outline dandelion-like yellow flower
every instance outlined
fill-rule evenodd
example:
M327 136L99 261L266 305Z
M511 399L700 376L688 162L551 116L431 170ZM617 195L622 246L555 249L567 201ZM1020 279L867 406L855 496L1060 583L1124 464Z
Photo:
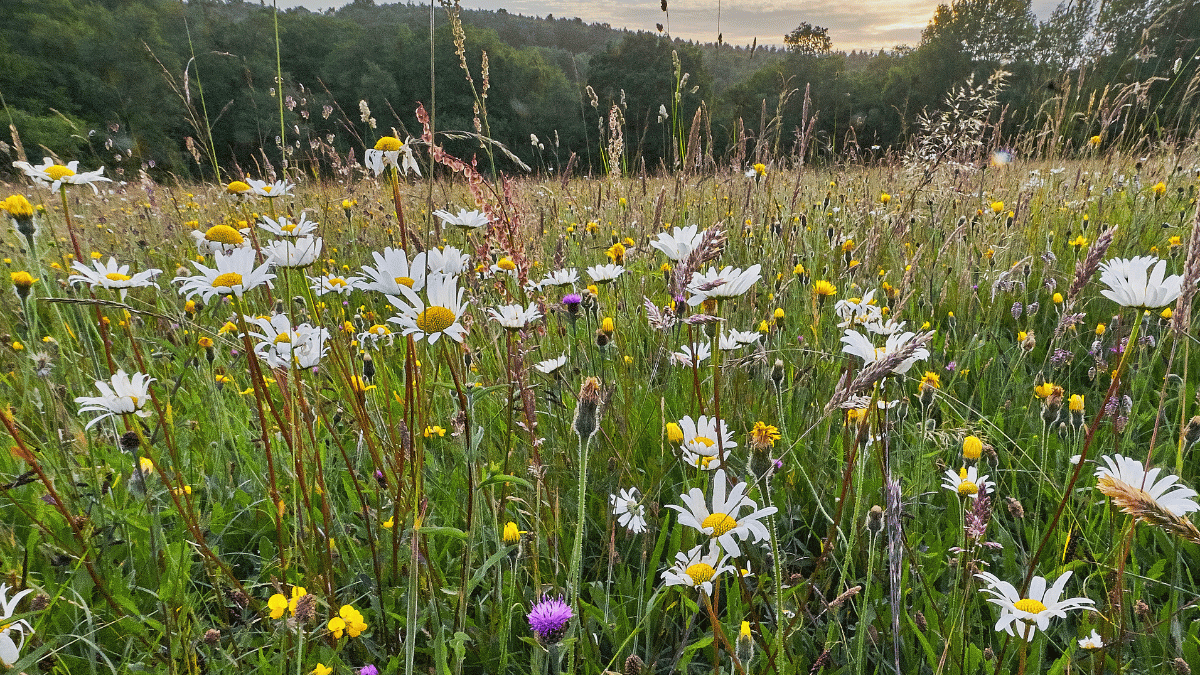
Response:
M1084 395L1074 394L1069 397L1069 410L1072 412L1083 412L1085 400Z
M682 443L684 439L684 434L679 424L672 422L666 424L666 428L667 438L670 443L675 444Z
M1062 396L1063 388L1051 382L1045 382L1036 386L1034 390L1035 395L1039 398L1045 399L1055 394Z
M750 433L750 447L754 449L765 449L774 446L775 441L780 439L781 435L777 427L772 425L768 425L761 421L757 421L752 429Z
M886 205L891 201L891 195L885 192L880 195L880 202Z
M821 298L831 297L837 293L837 288L830 282L823 280L819 280L814 283L813 290L814 294Z
M998 214L1004 211L1005 205L1003 201L991 202L990 207L993 212L994 213Z
M505 524L503 531L502 538L505 544L512 545L519 543L521 536L527 532L520 530L515 522L510 521Z
M1157 197L1160 197L1165 194L1166 190L1165 182L1160 181L1153 186L1152 189L1153 194Z

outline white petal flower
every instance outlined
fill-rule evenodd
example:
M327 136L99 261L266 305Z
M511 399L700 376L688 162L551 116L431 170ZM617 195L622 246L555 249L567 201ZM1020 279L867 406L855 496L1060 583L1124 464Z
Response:
M309 266L320 256L323 246L322 238L309 235L294 239L281 239L262 246L262 252L269 264L276 267L291 268L300 268Z
M842 321L837 326L844 328L877 323L882 321L882 313L880 308L872 302L876 291L872 290L859 299L846 299L838 301L833 308L835 312Z
M301 237L314 233L319 225L315 222L307 219L307 214L302 213L299 221L292 221L283 216L276 220L264 215L258 226L276 236L287 237Z
M311 285L310 287L314 292L318 296L332 293L347 296L357 288L357 283L358 279L355 277L343 277L333 274L327 274L320 277L306 277L309 281Z
M192 230L190 234L198 251L207 254L211 254L219 252L229 253L239 248L248 248L253 243L249 237L249 228L236 229L230 225L219 224L209 228L205 231Z
M90 428L102 420L115 415L135 414L142 417L148 416L150 412L143 409L149 398L148 385L155 380L148 375L139 373L131 376L119 369L108 381L96 381L95 385L102 395L95 397L75 397L75 402L81 406L78 412L101 412L102 414L89 422L85 428Z
M661 574L666 586L677 585L686 585L701 591L710 596L713 589L713 580L722 574L736 572L735 568L727 564L730 555L722 552L713 540L709 545L707 554L702 554L703 545L697 546L686 553L678 552L675 557L675 564Z
M589 277L597 284L605 284L616 280L624 271L623 266L614 264L606 264L597 266L589 267L586 270Z
M0 584L0 662L10 667L20 659L20 651L24 645L26 632L34 632L32 627L24 619L9 623L8 619L16 612L17 605L22 598L32 592L31 588L15 593L11 599L6 597L10 588L7 584ZM19 636L20 642L15 642L11 636L15 631Z
M329 350L325 345L330 335L327 329L304 323L292 328L287 314L277 314L268 318L258 317L247 320L250 325L257 326L262 332L250 332L249 335L259 341L255 347L255 354L274 369L288 369L293 364L302 369L315 367Z
M1132 494L1155 504L1179 518L1200 509L1200 505L1194 499L1199 495L1196 491L1179 483L1179 477L1171 474L1159 479L1161 468L1155 468L1145 471L1141 461L1118 454L1113 456L1105 456L1101 458L1105 465L1097 469L1094 475L1098 478L1098 489L1108 496L1118 498Z
M676 227L669 233L664 232L657 235L654 239L650 241L650 245L663 253L671 260L677 262L685 258L698 246L706 231L698 231L698 226L693 225L682 228Z
M964 467L957 472L951 469L946 469L943 487L961 496L977 499L980 492L992 487L987 475L979 476L977 466L973 465L969 467Z
M256 195L267 198L273 198L285 196L290 194L292 189L295 185L286 179L270 183L260 180L251 179L247 181L251 188L251 192Z
M490 318L500 323L503 328L510 330L517 330L524 329L542 316L535 303L530 303L527 309L519 305L506 305L487 309Z
M707 360L711 355L711 345L705 342L694 345L683 345L679 352L671 353L671 358L678 364L682 366L689 367Z
M710 268L703 273L693 273L692 279L687 289L692 295L688 301L689 306L695 306L699 305L709 298L724 299L742 295L755 283L761 279L760 265L756 264L744 270L727 266L721 269Z
M109 178L103 177L104 167L94 171L79 173L77 161L72 161L64 165L56 164L53 159L46 157L41 165L32 165L27 162L21 161L13 161L13 166L23 171L27 177L49 184L51 190L58 190L61 185L66 184L78 185L83 184L88 185L98 194L97 182L112 182Z
M1089 651L1102 649L1106 646L1102 638L1094 628L1090 635L1084 638L1079 638L1078 644L1081 649L1089 650Z
M639 501L637 488L631 488L627 490L623 489L619 490L619 494L610 494L610 503L613 509L612 514L617 517L619 525L626 528L631 533L642 533L647 531L647 525L645 517L645 507Z
M215 268L210 268L197 262L191 263L198 269L198 275L176 277L173 281L181 284L180 292L189 298L198 294L207 302L217 295L235 295L239 297L246 291L267 283L276 276L268 272L269 262L255 268L255 251L249 248L243 248L226 255L219 252L215 254Z
M134 288L154 286L152 279L163 271L158 269L151 269L131 275L129 273L129 265L118 265L115 258L110 257L105 264L96 259L90 268L81 261L75 261L71 267L79 273L68 276L68 281L73 284L85 282L93 289L99 287L112 290L119 290L122 299L129 288Z
M539 284L539 286L567 286L576 284L580 278L577 270L573 268L566 268L553 271L546 276Z
M457 287L457 280L451 276L437 274L428 276L425 291L428 304L415 292L405 287L401 287L405 300L387 295L389 301L399 310L400 314L387 320L401 326L403 335L414 335L418 339L427 338L431 344L436 342L442 334L457 342L462 342L467 330L460 322L467 305L463 300L465 290Z
M567 355L564 354L559 357L538 362L534 366L535 369L544 374L552 374L567 364Z
M457 276L462 275L468 268L470 264L470 256L452 246L446 246L439 250L432 248L425 252L429 273ZM415 256L413 263L417 264Z
M1122 306L1149 309L1159 308L1174 302L1182 291L1182 277L1178 275L1165 277L1166 261L1153 256L1141 256L1128 259L1115 258L1100 264L1100 281L1109 288L1101 290L1101 294Z
M777 512L774 506L758 510L757 504L745 495L750 483L744 481L737 483L727 495L727 479L724 469L719 469L713 474L712 507L710 512L703 491L694 487L687 493L680 496L685 506L667 505L668 509L679 511L679 523L691 527L709 536L726 552L735 556L741 556L738 540L750 540L755 543L761 543L769 539L769 532L761 519ZM749 514L738 516L743 507L751 509Z
M694 421L690 416L686 416L678 422L683 438L680 443L681 459L688 464L702 470L715 470L721 466L720 451L724 450L727 456L730 449L738 446L732 433L724 421L718 421L716 417L701 416ZM720 443L718 447L718 436L720 436Z
M445 210L440 210L434 211L434 215L439 217L444 224L460 228L464 230L472 230L487 227L491 221L482 211L476 210L459 209L457 215Z
M1045 632L1052 617L1065 618L1067 611L1077 609L1093 609L1093 600L1080 597L1059 600L1072 572L1067 570L1051 587L1047 588L1047 580L1040 576L1034 576L1024 599L1012 584L1001 580L991 573L984 572L974 575L988 585L982 590L992 596L987 601L1001 607L1001 615L995 626L996 631L1004 630L1010 635L1032 641L1037 629Z
M362 289L394 296L402 296L401 285L417 292L423 290L426 278L426 254L422 252L414 256L410 264L405 251L388 247L381 252L371 252L376 266L363 266L361 271L366 280L359 285Z
M841 340L844 344L843 352L863 358L865 367L903 348L916 334L912 332L893 334L888 336L884 347L876 348L869 338L855 330L847 329ZM905 374L918 360L922 360L929 357L928 349L921 347L896 367L893 372L897 374Z

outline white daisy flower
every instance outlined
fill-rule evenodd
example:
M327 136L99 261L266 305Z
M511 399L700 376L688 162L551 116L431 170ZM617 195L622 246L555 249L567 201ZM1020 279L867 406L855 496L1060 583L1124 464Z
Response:
M654 239L650 241L650 245L663 253L671 260L677 262L685 258L698 246L706 231L698 231L698 226L693 225L682 228L676 227L669 233L664 232L657 235Z
M137 373L131 376L126 374L123 370L119 370L107 381L96 381L95 385L102 395L95 397L75 397L75 402L80 405L79 413L92 412L104 413L89 422L84 429L90 428L102 420L117 415L135 414L141 417L149 416L150 412L143 409L149 399L148 384L156 380L148 375Z
M428 277L425 292L428 304L415 292L402 286L403 300L394 296L387 296L388 300L400 311L400 315L392 317L387 321L401 325L403 335L414 335L418 339L427 338L430 343L434 343L444 334L456 342L462 342L466 332L460 321L468 304L463 301L464 289L457 288L457 280L451 276L436 274Z
M365 347L375 347L380 340L387 339L390 346L394 341L394 335L390 328L383 324L375 324L363 332L357 335L357 340Z
M576 284L580 278L577 270L573 268L566 268L553 271L546 276L538 285L542 287L549 286L567 286Z
M343 277L333 274L327 274L320 277L306 277L311 283L310 287L314 292L318 296L332 293L347 296L357 288L357 277Z
M542 316L535 303L530 303L527 309L519 305L506 305L488 309L489 317L498 322L507 330L517 330L524 329Z
M916 334L912 332L893 334L888 336L884 347L877 348L866 336L853 329L847 329L841 340L845 345L841 351L862 358L866 367L876 361L882 359L904 347ZM904 374L919 360L928 358L929 350L923 347L914 352L912 356L900 363L893 372L897 374Z
M716 417L701 416L694 421L690 416L686 416L678 422L683 439L680 440L681 458L685 463L703 470L714 470L721 466L720 453L718 447L718 434L720 434L720 449L725 450L727 455L729 449L737 447L733 434L724 421L718 421Z
M724 299L742 295L755 283L761 279L760 265L756 264L744 270L727 266L721 269L709 268L703 273L693 273L692 279L687 289L692 295L688 301L688 305L693 307L699 305L709 298Z
M618 494L610 494L610 503L613 509L612 514L617 517L619 525L626 528L631 533L643 533L647 531L647 523L645 517L645 507L639 503L638 489L635 487L628 490L621 489Z
M605 264L586 268L586 271L589 277L597 284L606 284L615 281L624 271L623 266L615 264Z
M387 247L381 252L371 252L375 262L375 267L364 265L360 271L369 282L364 279L360 286L364 290L374 291L393 296L402 296L401 285L419 293L424 287L426 278L426 256L424 252L416 254L410 263L404 250Z
M534 366L535 369L544 374L552 374L567 364L567 355L564 354L559 357L538 362Z
M978 498L979 492L991 487L987 475L979 476L977 466L973 465L969 467L963 467L957 472L951 469L946 469L943 487L959 495L973 499Z
M269 282L275 275L268 272L269 262L255 268L255 251L249 248L243 248L226 255L219 252L215 254L215 268L210 268L197 262L191 263L198 269L199 275L175 277L173 281L181 284L180 293L189 298L198 294L207 302L217 295L235 295L239 297L249 290Z
M727 478L724 469L719 469L714 473L712 493L712 508L710 512L703 492L698 487L681 496L685 506L671 505L666 507L680 513L678 520L682 524L694 528L711 537L728 553L734 556L741 556L738 540L751 540L754 544L766 541L770 535L765 525L759 520L777 512L774 506L759 510L756 503L745 495L750 486L748 482L740 482L726 495ZM738 515L743 508L750 508L751 512L743 516Z
M709 542L708 554L701 554L704 545L696 546L687 553L677 552L675 559L675 565L661 573L666 586L677 585L689 586L710 595L713 589L713 580L722 574L736 572L735 568L727 564L730 555L722 552L715 542Z
M711 345L708 343L700 343L696 345L683 345L679 351L671 354L671 358L678 364L682 366L689 367L707 360L711 355Z
M974 575L988 585L982 590L992 596L987 601L1001 607L1001 615L995 626L996 631L1004 631L1010 635L1032 641L1036 630L1046 631L1050 619L1056 617L1065 618L1067 611L1077 609L1092 609L1094 604L1090 599L1079 597L1059 600L1072 572L1067 570L1051 587L1047 588L1047 580L1040 576L1034 576L1030 584L1027 597L1023 598L1014 586L985 571Z
M740 341L728 332L722 332L719 338L719 349L722 351L731 351L742 348L745 343Z
M414 172L419 178L421 174L409 143L402 143L395 137L385 136L379 140L374 148L365 151L364 158L367 165L377 177L389 167L395 167L404 173Z
M20 657L20 650L23 648L27 631L30 633L34 632L32 626L24 620L19 620L9 623L8 619L15 613L19 602L22 598L32 592L32 588L15 593L11 599L7 597L10 587L6 584L0 584L0 661L9 666L17 662ZM15 642L10 635L15 632L20 636L20 643Z
M731 329L728 334L734 340L744 345L755 344L763 335L757 331L740 331Z
M261 247L262 252L270 266L287 268L300 268L309 266L320 256L323 246L322 238L309 235L294 239L285 239L277 240Z
M112 182L109 178L103 177L104 167L94 171L78 173L78 161L72 161L64 165L56 164L53 159L46 157L41 165L33 165L23 161L13 161L13 166L23 171L27 177L49 184L52 191L58 190L61 185L66 184L78 185L85 184L90 186L94 192L98 194L97 182Z
M470 266L470 256L464 253L454 246L446 246L441 249L430 249L425 252L429 274L440 274L456 276L462 275ZM417 258L414 257L414 265Z
M256 195L267 198L274 198L290 195L292 188L296 185L285 179L271 183L260 180L251 179L247 181L251 188L251 192Z
M258 223L261 228L276 236L285 237L301 237L314 233L318 225L315 221L307 220L307 214L302 213L299 221L292 221L282 216L278 220L265 216L261 216L262 220Z
M1146 471L1140 461L1118 454L1114 456L1105 456L1101 458L1105 465L1097 469L1094 474L1098 479L1097 489L1109 496L1122 496L1131 492L1140 496L1145 500L1156 503L1163 509L1178 517L1200 509L1200 504L1193 500L1199 495L1196 491L1179 483L1179 477L1171 474L1159 479L1161 468L1154 468Z
M249 228L237 229L227 224L219 224L209 228L205 231L192 230L190 234L198 251L207 254L221 252L227 254L237 249L250 247L252 243L249 237Z
M837 325L842 328L878 323L883 319L881 309L872 303L876 291L872 290L860 299L846 299L838 301L834 306L834 311L842 321Z
M95 260L91 269L81 261L75 261L71 267L79 273L68 276L68 281L73 284L84 282L88 283L91 288L99 287L111 290L118 290L123 300L129 288L134 288L154 286L152 279L163 271L158 269L151 269L131 275L129 273L129 265L118 265L114 257L110 257L106 263Z
M1100 264L1100 282L1109 287L1101 290L1101 294L1122 306L1146 309L1156 309L1167 305L1175 301L1181 293L1182 277L1178 275L1165 277L1166 261L1153 256L1142 256L1129 259L1115 258Z
M457 215L445 210L440 210L434 211L434 215L440 218L444 224L456 227L467 231L487 227L491 221L482 211L476 210L459 209Z
M288 369L294 362L298 368L305 369L317 366L329 349L324 345L330 335L328 330L322 327L314 327L307 323L292 327L287 314L277 314L268 318L259 317L248 319L248 323L261 329L262 333L250 332L249 335L259 341L255 347L255 354L274 369Z
M1091 651L1102 649L1106 646L1102 638L1094 628L1090 635L1084 638L1080 638L1078 641L1079 648Z

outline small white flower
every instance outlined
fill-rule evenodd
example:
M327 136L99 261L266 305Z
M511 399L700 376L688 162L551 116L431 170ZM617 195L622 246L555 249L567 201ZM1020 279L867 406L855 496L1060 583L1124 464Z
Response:
M15 593L11 599L7 597L10 587L6 584L0 584L0 629L0 661L9 666L17 662L20 657L20 650L23 648L27 631L30 633L34 632L32 626L23 619L9 624L8 620L16 611L17 605L22 598L32 592L31 588ZM20 643L15 642L10 635L15 632L20 635Z
M673 566L661 574L666 586L677 585L689 586L710 595L713 589L713 579L722 574L736 572L735 568L727 564L730 555L721 551L715 541L710 541L707 554L701 554L704 545L697 546L686 553L678 552Z
M432 345L444 334L456 342L462 342L466 332L460 321L468 304L463 301L465 290L457 287L457 280L451 276L438 274L428 277L425 292L428 304L414 291L402 286L403 300L394 296L386 297L401 313L387 320L401 326L403 335L413 335L418 339L426 338Z
M546 276L538 285L542 287L549 286L569 286L577 283L579 279L579 275L577 270L573 268L566 268L553 271Z
M1193 500L1199 495L1196 491L1179 483L1179 477L1171 474L1159 479L1161 468L1155 468L1145 471L1141 461L1118 454L1113 456L1105 456L1101 458L1105 465L1097 469L1094 475L1098 478L1098 488L1107 495L1116 482L1123 483L1125 488L1144 494L1145 499L1156 503L1163 509L1178 517L1200 509L1200 504Z
M700 363L708 359L711 355L711 347L709 343L700 343L696 345L683 345L679 352L671 353L671 358L678 364L682 366L689 367Z
M623 266L614 264L606 264L597 266L589 267L586 270L589 277L597 284L606 284L616 280L624 271Z
M961 496L977 499L980 492L990 487L987 475L979 476L977 466L973 465L969 467L964 467L957 472L951 469L946 469L943 487Z
M882 313L880 308L872 302L876 291L873 289L862 297L861 300L853 301L844 299L837 302L834 307L835 312L842 321L837 326L844 328L877 323L882 321Z
M402 296L401 285L419 293L424 287L426 278L426 256L424 252L416 254L410 263L404 250L387 247L381 252L371 252L375 262L374 267L364 265L361 270L366 279L359 286L364 290L374 291L393 296Z
M260 180L251 179L247 181L251 188L251 192L256 195L267 198L275 198L289 195L292 189L295 185L286 179L270 183Z
M306 277L311 283L310 287L318 296L333 293L348 296L357 286L357 279L354 277L345 278L334 274L327 274L320 277Z
M1084 638L1079 638L1078 644L1081 649L1089 650L1090 651L1102 649L1106 646L1102 638L1094 628L1090 635Z
M51 158L45 157L41 165L35 166L23 161L13 161L13 166L22 170L27 177L49 184L52 191L58 190L61 185L66 184L78 185L83 184L88 185L98 194L97 182L112 182L109 178L103 177L104 167L94 171L78 173L78 161L72 161L64 165L56 164Z
M80 405L79 413L92 412L104 413L89 422L84 429L90 428L102 420L117 415L135 414L142 417L148 416L150 412L143 409L149 398L148 385L155 380L148 375L139 373L129 376L123 370L119 370L107 381L96 381L95 385L102 395L95 397L75 397L75 402Z
M690 416L686 416L678 422L684 439L680 443L681 459L688 464L702 470L715 470L721 466L720 450L724 450L727 454L730 449L738 446L732 433L724 421L718 421L716 417L701 416L694 421ZM718 448L718 434L720 438L720 443Z
M500 323L503 328L510 330L517 330L524 329L542 316L535 303L530 303L527 309L519 305L506 305L487 309L490 318Z
M1128 259L1115 258L1100 264L1100 282L1109 287L1101 290L1101 294L1122 306L1146 309L1157 309L1175 301L1181 293L1182 277L1176 274L1165 278L1166 262L1153 256L1141 256Z
M201 274L176 277L173 281L181 284L180 292L189 298L198 294L207 302L217 295L235 295L240 297L246 291L268 282L276 276L268 272L269 262L255 268L255 251L249 248L240 248L227 255L219 252L215 254L215 268L210 268L197 262L192 263Z
M610 494L610 503L613 508L612 514L617 517L618 523L632 533L642 533L647 531L647 523L645 517L645 507L639 503L637 487L627 490L621 489L618 494Z
M1014 586L985 571L974 575L989 585L982 590L992 596L987 601L1001 607L1001 615L995 626L996 631L1004 630L1010 635L1032 641L1037 629L1045 632L1052 617L1065 618L1067 611L1077 609L1092 609L1094 604L1090 599L1079 597L1059 600L1072 572L1067 570L1051 587L1047 588L1047 580L1040 576L1034 576L1030 584L1027 597L1023 598Z
M307 219L307 214L302 213L299 221L290 221L285 216L276 220L264 215L258 226L276 236L285 237L301 237L314 233L319 225L315 222Z
M309 266L320 256L323 245L322 238L309 235L293 239L281 239L262 246L262 252L269 264L276 267L291 268L300 268Z
M688 305L693 307L699 305L709 298L724 299L742 295L755 283L761 279L760 265L756 264L744 270L727 266L721 269L710 268L703 273L693 273L692 280L686 289L694 295L688 299Z
M737 483L727 495L727 479L724 469L718 469L713 475L712 498L712 508L710 512L703 490L694 487L687 493L680 496L685 506L667 504L667 508L680 512L679 522L712 537L713 541L718 542L723 550L735 556L741 556L738 540L750 540L755 543L766 541L770 536L766 526L759 520L777 512L774 506L758 510L757 504L745 496L750 484L744 481ZM752 511L746 515L738 516L743 507Z
M698 226L693 225L682 228L676 227L669 233L664 232L657 235L654 239L650 241L650 245L662 252L670 259L677 262L685 258L698 246L706 231L698 231Z
M95 260L91 269L81 261L75 261L71 267L79 273L68 276L68 281L73 284L85 282L93 289L97 287L120 291L120 297L124 299L129 288L134 288L154 286L152 279L163 271L158 269L151 269L131 275L129 273L129 265L118 265L115 258L110 257L106 263Z
M912 332L888 335L885 347L877 348L867 337L855 330L847 329L841 340L844 344L843 352L863 358L865 367L903 348L916 334ZM900 363L893 372L897 374L904 374L919 360L928 358L929 350L923 347L916 350L911 356Z
M535 369L544 374L552 374L567 364L567 355L564 354L559 357L546 360L534 364Z
M486 227L490 222L489 218L481 211L477 210L472 210L460 209L456 215L444 210L440 210L434 211L434 215L439 217L444 224L456 227L465 230L473 230Z
M268 318L259 317L248 319L248 323L261 329L262 333L250 332L249 335L259 341L255 348L256 355L267 363L272 369L287 369L294 363L299 368L303 369L315 367L329 350L325 345L330 335L327 329L303 323L293 328L287 314L277 314Z
M470 256L452 246L446 246L439 250L432 248L425 252L429 274L440 274L456 276L462 275L468 268L470 264ZM414 265L417 258L414 257Z
M728 333L729 337L734 340L743 345L755 344L763 335L757 331L740 331L731 329ZM723 335L721 339L725 339Z

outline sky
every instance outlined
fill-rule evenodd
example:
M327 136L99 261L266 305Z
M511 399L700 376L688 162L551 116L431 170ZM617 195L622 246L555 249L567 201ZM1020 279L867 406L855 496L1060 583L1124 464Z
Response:
M668 0L669 29L671 36L703 42L714 42L720 32L727 44L748 45L756 38L759 45L782 44L783 35L803 22L826 27L836 50L878 50L904 44L915 46L939 3L932 0ZM586 23L603 22L618 28L655 31L655 23L668 23L656 0L461 0L463 8L493 10L504 8L510 13L537 17L551 14L559 18L582 18ZM344 5L349 0L277 0L279 8L302 7L315 11ZM1046 18L1058 0L1033 0L1033 9L1040 18Z

